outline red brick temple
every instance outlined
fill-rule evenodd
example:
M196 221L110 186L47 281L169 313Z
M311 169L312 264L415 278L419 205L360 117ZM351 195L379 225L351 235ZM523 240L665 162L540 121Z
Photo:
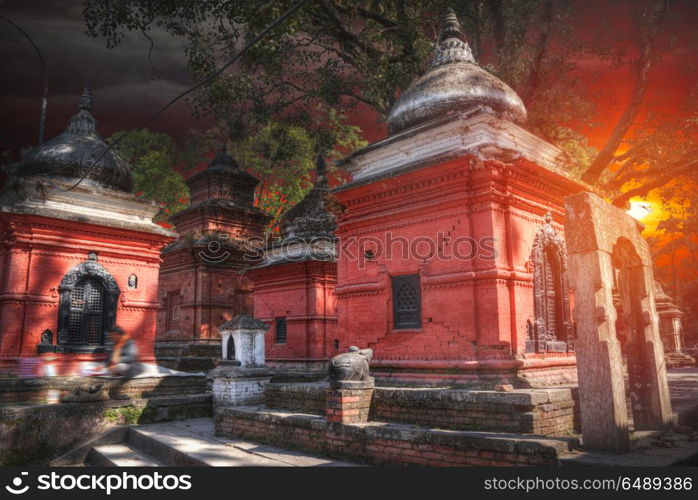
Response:
M81 96L78 113L70 119L67 130L25 155L0 196L0 371L28 375L78 375L103 358L107 330L116 323L133 335L143 362L152 362L156 317L159 306L157 294L161 250L176 236L152 221L159 209L155 204L131 194L133 184L129 165L111 149L104 155L107 145L96 132L96 122L91 113L92 97L87 88Z
M173 215L172 219L180 238L164 250L160 278L160 301L164 305L157 318L157 341L197 343L208 342L220 343L218 326L239 314L252 312L252 284L240 271L256 263L247 245L254 239L261 240L270 216L254 206L254 192L259 181L253 176L241 170L233 158L228 153L219 153L204 170L186 180L190 190L191 203L189 207Z
M352 345L373 349L372 374L382 381L467 384L514 383L519 386L535 386L575 381L576 373L563 229L563 197L587 189L568 176L563 152L525 129L525 105L513 90L476 63L455 16L451 11L444 21L430 68L399 97L388 118L389 137L356 151L339 163L352 174L353 180L333 191L346 209L338 220L337 235L342 243L337 262L338 339L341 351Z
M317 162L317 177L313 187L303 200L289 210L281 219L281 240L266 250L264 262L250 269L246 274L254 283L254 315L269 325L265 340L266 360L269 365L279 365L303 369L326 368L327 359L337 353L336 334L337 313L334 292L336 282L335 217L328 209L331 202L323 157L319 156Z

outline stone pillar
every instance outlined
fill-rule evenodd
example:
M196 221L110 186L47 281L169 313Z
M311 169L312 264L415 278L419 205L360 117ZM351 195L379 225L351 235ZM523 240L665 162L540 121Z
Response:
M612 306L613 298L612 294L613 272L609 256L599 259L597 255L572 253L569 257L570 280L575 294L574 319L577 325L576 353L580 403L580 417L585 449L594 449L620 453L628 450L630 446L623 365L620 344L615 333L616 309Z
M373 377L369 377L367 380L359 381L333 381L330 386L326 391L326 416L328 421L347 424L352 423L364 423L368 421L370 406L375 386Z
M574 292L574 316L577 334L576 350L579 386L580 411L584 448L620 453L629 449L627 406L622 355L616 332L617 311L614 305L613 288L617 277L627 336L626 342L633 415L636 429L661 428L671 424L672 416L655 304L652 260L648 245L641 237L637 222L620 209L612 206L593 193L582 193L565 198L565 234L567 247L570 285Z
M221 406L250 405L263 403L263 390L273 374L265 368L264 345L264 336L267 329L267 325L253 317L242 315L220 326L220 330L223 341L223 359L215 369L211 371L210 375L213 380L212 388L214 408ZM232 337L235 347L235 359L231 360L226 359L227 343Z

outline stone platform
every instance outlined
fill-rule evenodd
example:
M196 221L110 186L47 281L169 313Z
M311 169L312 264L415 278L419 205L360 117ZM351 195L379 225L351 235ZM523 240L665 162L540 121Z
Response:
M170 369L188 372L192 372L209 371L215 367L221 357L221 346L220 341L215 343L198 344L179 342L156 342L154 351L156 360L158 364Z
M432 388L375 387L369 417L373 421L403 423L442 429L500 432L510 432L551 436L568 436L574 432L576 417L575 411L574 390L569 388L549 389L517 389L511 392L476 391L443 387ZM325 393L326 383L269 383L264 390L264 403L268 408L321 415L325 412Z
M575 438L553 438L529 437L513 434L427 429L409 425L380 422L371 422L359 424L348 424L329 422L321 416L270 409L260 406L218 408L215 415L215 433L220 436L254 440L268 444L294 448L331 457L378 465L414 465L447 466L476 465L489 466L558 465L560 458L579 444Z

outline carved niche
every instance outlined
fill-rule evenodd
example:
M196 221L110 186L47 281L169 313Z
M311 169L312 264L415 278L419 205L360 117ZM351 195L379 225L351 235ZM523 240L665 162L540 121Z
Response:
M69 352L88 353L103 352L106 333L115 323L117 304L120 291L114 278L97 260L97 252L89 252L87 260L69 270L63 278L58 289L60 298L56 352L63 353Z
M537 232L535 236L530 260L533 268L534 314L535 318L533 324L527 327L527 333L526 352L566 352L570 346L569 342L572 338L572 326L571 322L566 248L563 238L552 225L552 216L549 211L545 217L545 222Z

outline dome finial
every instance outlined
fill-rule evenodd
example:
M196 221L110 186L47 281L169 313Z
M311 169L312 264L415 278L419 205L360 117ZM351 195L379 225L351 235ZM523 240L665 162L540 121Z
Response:
M440 44L444 41L450 38L456 38L461 39L463 38L461 26L454 10L448 7L442 19L441 28L438 43Z
M93 102L91 90L86 86L81 95L78 106L78 113L69 119L67 131L70 133L77 134L94 133L96 130L96 121L92 115L91 112Z
M86 111L91 111L93 103L93 99L91 91L89 87L85 87L81 95L78 108L79 111L85 110Z
M440 33L431 67L434 67L455 62L463 62L476 63L471 50L463 35L461 26L453 9L448 8L443 16Z

